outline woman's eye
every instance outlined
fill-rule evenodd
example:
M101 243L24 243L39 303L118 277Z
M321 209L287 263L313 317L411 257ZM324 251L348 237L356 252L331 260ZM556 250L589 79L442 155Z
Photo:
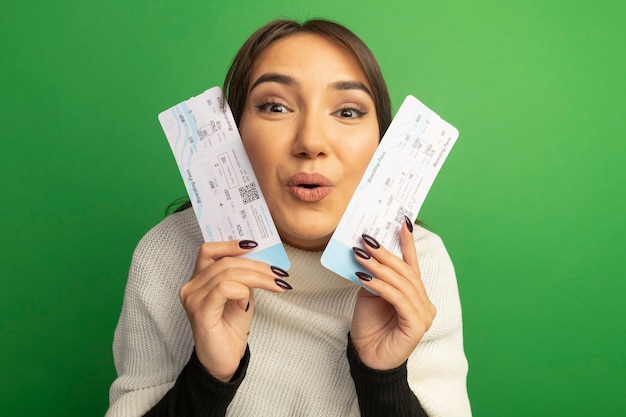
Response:
M343 118L357 118L361 117L365 115L365 112L355 108L346 108L339 110L336 114L338 117Z
M274 113L287 113L288 111L287 107L281 104L273 102L269 102L267 103L263 103L256 106L261 112Z

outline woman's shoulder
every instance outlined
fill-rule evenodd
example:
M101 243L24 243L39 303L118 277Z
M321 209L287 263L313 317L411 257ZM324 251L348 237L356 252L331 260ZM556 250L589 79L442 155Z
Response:
M140 240L134 254L148 252L147 255L155 252L159 253L186 250L199 247L202 242L202 235L193 210L191 208L183 211L171 214L166 217L148 231Z
M413 235L416 249L420 258L426 257L430 259L435 258L442 262L451 263L447 250L441 237L434 232L429 230L424 227L419 225L415 225Z
M201 232L192 208L183 211L169 215L149 230L141 239L135 249L132 260L129 280L153 284L160 282L167 286L166 281L174 281L187 280L195 262L199 248L203 241Z
M459 325L461 317L460 303L456 273L451 259L442 239L439 235L418 225L414 231L414 238L416 246L421 277L429 297L437 309L437 318L428 334L429 338L449 332Z

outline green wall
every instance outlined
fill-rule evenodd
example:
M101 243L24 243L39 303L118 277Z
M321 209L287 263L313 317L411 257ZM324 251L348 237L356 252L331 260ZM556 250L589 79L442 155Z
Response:
M475 416L619 416L626 408L624 332L626 279L623 266L625 225L624 115L626 34L622 27L626 8L616 1L544 0L517 2L486 0L357 2L317 0L309 5L294 1L103 0L98 2L70 0L55 2L4 2L0 16L1 179L2 183L0 273L0 409L5 416L101 416L107 408L108 387L115 375L110 348L133 248L144 233L161 218L166 205L185 192L156 116L163 110L220 82L237 47L253 29L275 16L328 17L343 22L363 37L380 59L396 109L406 94L413 94L459 128L461 135L419 215L444 238L456 266L464 311L465 343L470 365L468 385Z

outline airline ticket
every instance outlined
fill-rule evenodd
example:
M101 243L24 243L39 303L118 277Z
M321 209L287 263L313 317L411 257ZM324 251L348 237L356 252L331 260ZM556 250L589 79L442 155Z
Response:
M214 87L159 114L158 118L172 150L201 229L204 240L208 242L248 239L256 241L259 245L244 256L271 264L287 270L290 264L240 137L230 109L224 99L220 87Z
M414 221L435 178L458 137L458 130L444 120L413 96L407 96L381 141L360 182L340 222L322 256L321 261L324 266L347 279L361 285L354 272L365 270L354 258L353 246L363 247L361 235L365 233L373 237L391 252L401 257L399 234L405 216Z

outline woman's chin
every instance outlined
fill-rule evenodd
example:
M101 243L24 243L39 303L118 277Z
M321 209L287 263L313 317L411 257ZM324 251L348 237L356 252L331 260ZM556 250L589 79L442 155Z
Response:
M326 246L338 224L341 216L331 215L327 212L323 212L314 210L302 210L290 212L283 209L280 213L273 214L276 226L283 242L297 248L308 250L323 250Z
M279 234L283 243L284 243L297 248L306 250L315 251L323 250L326 246L334 230L320 230L316 228L318 230L305 229L307 230L291 230L287 231L279 229Z

